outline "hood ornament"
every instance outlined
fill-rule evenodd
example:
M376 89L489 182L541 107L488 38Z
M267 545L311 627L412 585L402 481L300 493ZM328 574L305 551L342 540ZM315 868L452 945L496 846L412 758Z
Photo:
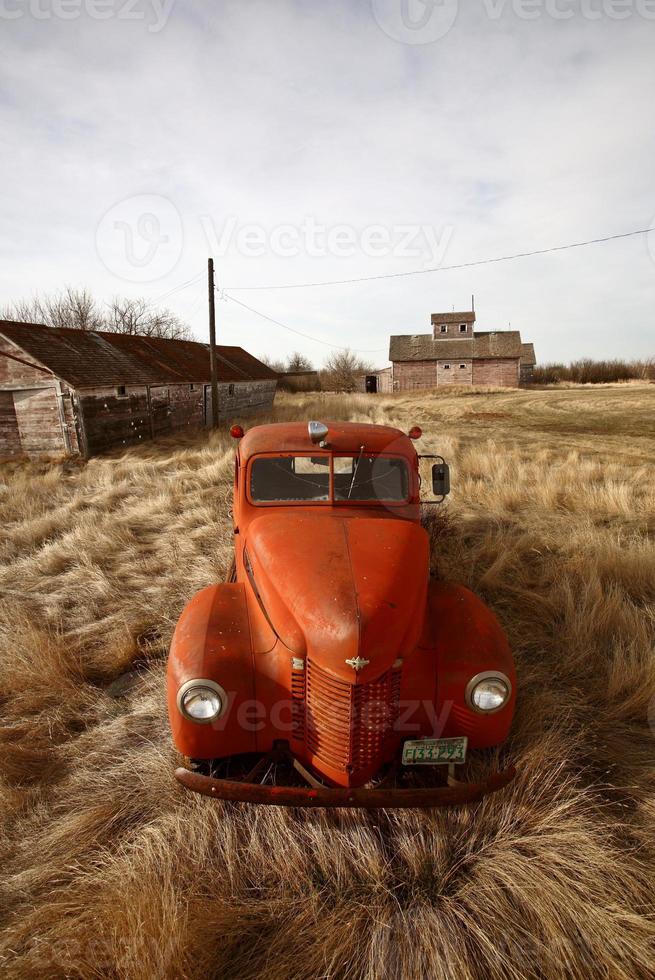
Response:
M358 656L358 657L346 660L345 663L350 666L356 671L358 671L362 669L370 663L370 661L366 659L362 658Z

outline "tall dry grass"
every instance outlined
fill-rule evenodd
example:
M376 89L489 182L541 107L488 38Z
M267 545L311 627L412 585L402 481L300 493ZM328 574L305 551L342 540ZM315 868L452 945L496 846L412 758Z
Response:
M472 807L434 812L301 812L223 805L187 794L172 780L173 759L164 708L163 657L181 604L199 588L223 576L229 561L232 444L222 435L203 435L146 446L83 465L58 462L8 466L0 483L1 541L0 690L0 973L9 978L337 977L536 978L647 978L653 975L655 929L652 916L655 798L653 748L655 585L652 388L585 391L457 391L413 397L284 396L274 409L277 419L339 416L424 426L423 451L443 451L452 463L453 489L445 520L427 517L439 572L470 584L492 605L509 633L518 664L519 698L515 727L502 756L516 764L519 776L511 788ZM135 674L122 690L111 682L130 668Z

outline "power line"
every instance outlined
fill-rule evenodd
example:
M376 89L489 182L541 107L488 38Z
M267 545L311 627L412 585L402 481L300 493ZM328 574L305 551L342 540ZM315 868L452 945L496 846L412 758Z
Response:
M387 349L358 349L335 345L295 329L267 315L262 313L223 291L215 287L217 292L228 300L237 304L252 313L267 321L272 323L279 327L304 338L319 344L338 350L350 350L356 353L384 353Z
M534 250L521 252L446 266L440 266L404 272L384 274L339 280L289 284L275 284L260 286L240 286L225 287L233 291L245 291L276 290L320 287L342 285L450 271L502 262L588 246L645 234L655 231L653 227L589 240Z
M151 300L154 305L161 302L165 299L169 298L176 293L199 281L204 275L204 273L198 273L197 275L186 281L166 291L159 296Z

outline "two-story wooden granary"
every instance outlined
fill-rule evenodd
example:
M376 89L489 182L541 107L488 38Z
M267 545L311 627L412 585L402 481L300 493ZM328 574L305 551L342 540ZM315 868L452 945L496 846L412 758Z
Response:
M115 447L133 445L148 439L207 423L211 418L210 358L208 345L195 342L69 329L53 329L42 325L0 320L0 457L49 453L70 453L89 457ZM218 346L219 416L222 421L268 410L272 406L278 375L240 347Z
M475 329L476 315L474 311L445 313L433 313L431 317L431 334L391 335L389 358L392 363L392 390L405 392L448 385L517 387L531 382L535 358L533 343L523 343L520 332L515 330L481 331Z

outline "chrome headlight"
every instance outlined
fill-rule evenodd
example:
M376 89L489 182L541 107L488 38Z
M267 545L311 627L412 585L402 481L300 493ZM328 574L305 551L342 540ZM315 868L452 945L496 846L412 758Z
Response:
M180 687L177 697L177 706L181 714L186 718L198 724L207 724L216 720L224 711L227 705L227 695L224 689L218 684L210 680L200 679L188 681Z
M466 689L466 703L474 710L481 713L489 714L501 710L509 700L512 688L509 678L501 672L495 671L485 671L474 676L469 682Z

